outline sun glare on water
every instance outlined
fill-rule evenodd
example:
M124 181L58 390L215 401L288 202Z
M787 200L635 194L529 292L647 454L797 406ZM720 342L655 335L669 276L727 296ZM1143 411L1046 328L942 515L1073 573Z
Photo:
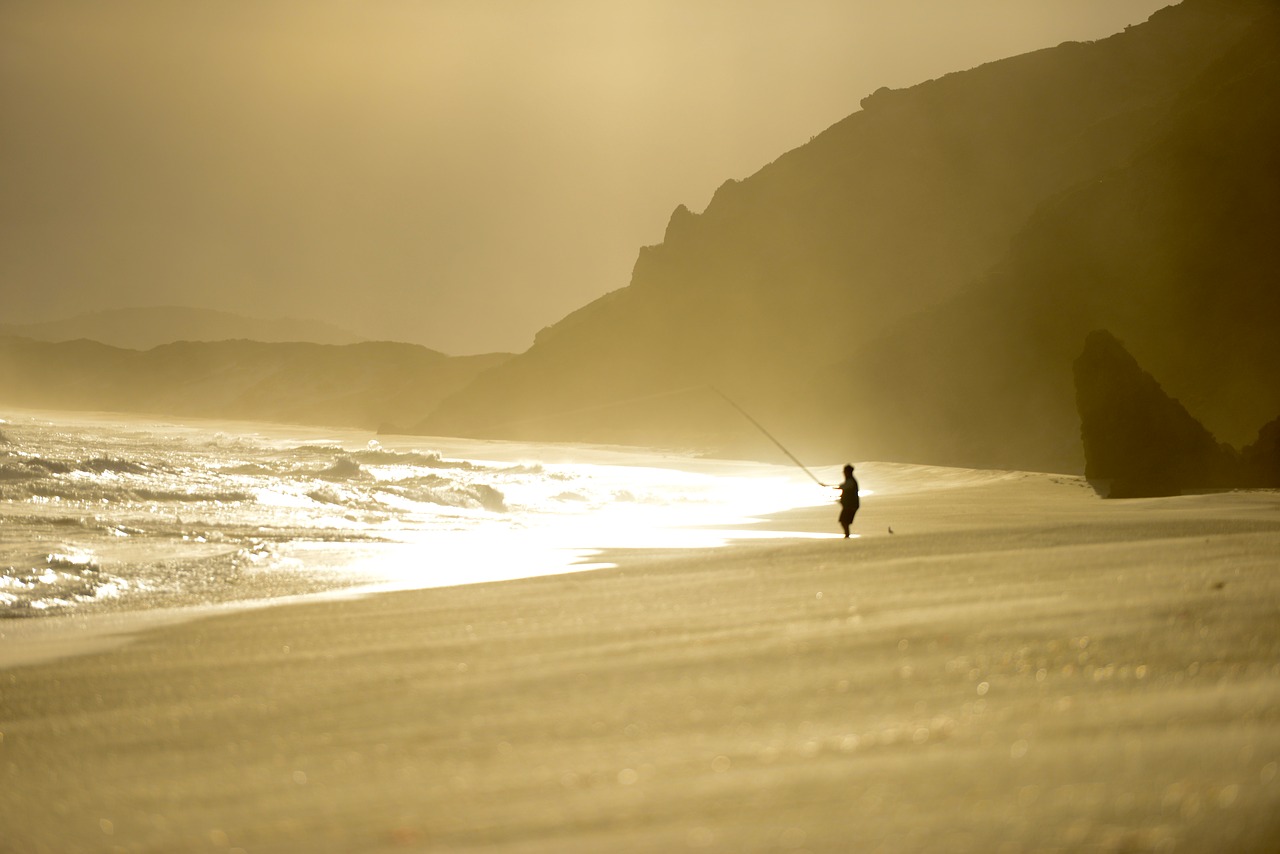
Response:
M437 516L421 517L422 508L402 504L409 523L387 532L389 541L342 556L352 572L398 587L449 586L603 567L599 553L610 550L653 550L715 547L730 541L778 537L825 537L834 535L788 533L741 526L782 510L829 503L831 497L818 486L777 466L727 463L721 470L693 471L633 464L641 455L615 451L619 459L611 463L573 463L535 466L538 475L514 477L500 484L507 510L456 514L446 523ZM701 463L700 468L715 469L715 464ZM486 468L502 464L479 461Z
M740 539L780 536L759 526L737 527L782 510L830 503L834 496L793 467L726 461L628 449L537 445L412 437L371 437L367 434L243 425L233 429L86 418L48 420L32 416L5 427L11 442L0 453L0 512L10 533L0 557L11 568L0 581L0 605L13 614L64 612L110 599L137 601L148 596L187 605L277 595L328 587L437 587L563 572L603 566L607 550L700 548ZM82 555L77 563L58 556Z

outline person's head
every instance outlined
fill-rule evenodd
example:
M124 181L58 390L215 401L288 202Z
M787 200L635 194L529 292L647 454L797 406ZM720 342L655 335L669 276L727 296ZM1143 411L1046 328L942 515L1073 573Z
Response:
M855 467L851 464L846 464L843 469L844 476L848 477L852 476Z

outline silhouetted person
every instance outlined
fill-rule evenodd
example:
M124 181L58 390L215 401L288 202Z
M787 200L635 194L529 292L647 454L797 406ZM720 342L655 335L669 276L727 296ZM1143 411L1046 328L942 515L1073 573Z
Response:
M839 517L839 521L843 529L845 538L850 538L850 527L860 506L859 491L859 486L854 474L854 465L846 464L843 469L844 480L838 487L841 491L840 503L842 508Z

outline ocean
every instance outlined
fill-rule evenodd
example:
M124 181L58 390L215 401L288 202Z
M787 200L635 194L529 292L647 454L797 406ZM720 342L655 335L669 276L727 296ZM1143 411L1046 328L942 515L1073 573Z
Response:
M261 600L346 588L404 589L484 582L598 567L601 550L708 547L734 539L780 536L779 532L735 527L778 511L833 502L834 495L793 466L702 459L694 455L633 449L375 435L362 431L70 413L9 412L0 417L0 616L8 618Z

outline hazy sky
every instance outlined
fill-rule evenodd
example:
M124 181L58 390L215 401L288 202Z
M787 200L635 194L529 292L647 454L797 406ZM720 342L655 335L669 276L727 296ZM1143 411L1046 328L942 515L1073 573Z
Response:
M1168 0L363 0L2 0L0 21L0 322L40 321L103 308L172 304L327 320L366 335L423 343L451 353L526 349L537 331L599 295L627 284L638 246L658 242L677 203L700 211L723 180L747 176L855 110L863 96L1060 42L1104 37L1145 19Z

